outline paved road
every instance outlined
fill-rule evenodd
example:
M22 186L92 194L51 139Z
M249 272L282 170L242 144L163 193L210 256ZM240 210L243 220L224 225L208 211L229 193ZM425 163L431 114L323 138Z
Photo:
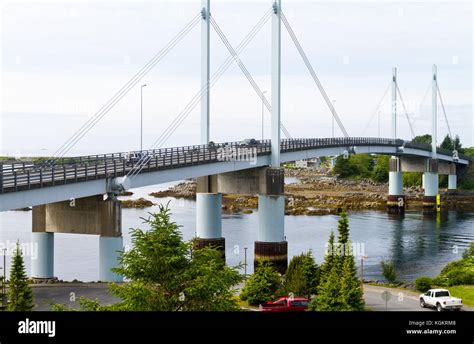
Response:
M51 309L51 303L58 303L75 308L78 306L77 299L82 296L92 299L98 298L102 304L109 304L120 300L109 294L107 284L103 283L67 283L69 284L35 285L33 288L35 303L37 304L36 311L46 311ZM364 297L367 308L373 311L386 311L385 301L383 301L381 295L383 291L387 291L391 293L392 297L387 304L387 311L435 311L434 309L426 308L424 309L420 307L418 299L419 293L404 290L374 286L364 285ZM464 306L463 311L474 311L473 307Z
M381 287L368 285L364 285L364 297L367 308L373 311L436 311L435 309L429 308L421 308L419 304L419 293L398 289ZM388 291L392 295L387 304L387 309L384 301L381 295L383 291ZM463 311L474 311L474 307L463 306Z
M78 299L82 296L92 299L99 299L101 304L109 304L120 300L109 294L107 283L71 283L69 284L37 285L33 286L34 299L36 304L35 311L46 311L51 310L51 303L56 303L63 304L74 309L78 307Z

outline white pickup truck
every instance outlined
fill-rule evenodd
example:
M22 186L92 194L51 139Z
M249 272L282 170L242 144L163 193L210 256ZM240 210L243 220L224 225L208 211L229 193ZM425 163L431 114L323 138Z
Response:
M430 289L425 293L420 295L420 305L422 308L429 307L435 307L438 311L451 310L460 310L463 305L461 299L457 298L451 296L448 290L444 289Z

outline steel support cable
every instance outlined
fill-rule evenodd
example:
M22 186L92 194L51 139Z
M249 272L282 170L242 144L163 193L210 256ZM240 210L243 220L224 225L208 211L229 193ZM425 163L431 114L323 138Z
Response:
M211 23L216 32L221 39L223 43L226 47L231 55L233 56L235 61L241 70L243 74L244 74L258 96L263 102L268 111L271 113L271 106L269 102L258 85L255 81L250 73L246 67L243 63L225 35L213 17L211 17ZM292 138L291 135L282 122L280 125L282 131L287 138Z
M390 88L391 82L390 82L384 92L373 112L369 120L362 133L362 136L364 136L366 132L373 120L377 114L378 111Z
M53 154L54 159L53 161L63 156L89 131L135 86L154 66L158 63L184 38L199 22L201 14L199 13L176 35L168 42L166 46L162 49L150 60L111 98L90 118Z
M234 60L233 56L229 56L214 73L210 78L209 87L205 84L200 90L191 100L181 112L179 113L165 130L152 145L150 149L153 149L157 147L161 147L166 141L176 130L200 101L203 94L215 84L226 70L227 70ZM244 50L251 41L267 22L271 16L271 8L265 14L246 36L237 47L236 50L239 54ZM151 160L151 156L145 155L140 159L135 167L128 172L127 176L133 177L141 172L144 166Z
M453 146L453 149L456 150L455 141L452 135L445 108L441 93L437 82L436 81L437 93L438 93L441 105L445 119L449 135L450 138Z
M412 124L409 117L408 112L405 105L402 95L398 86L398 84L396 85L398 94L402 103L402 106L405 113L405 115L409 125L412 137L412 139L416 136L414 132Z
M283 12L281 14L281 18L287 30L295 45L307 68L318 88L325 101L344 136L347 137L349 136L340 119L334 107L322 85L313 68L309 60L297 38L292 28Z

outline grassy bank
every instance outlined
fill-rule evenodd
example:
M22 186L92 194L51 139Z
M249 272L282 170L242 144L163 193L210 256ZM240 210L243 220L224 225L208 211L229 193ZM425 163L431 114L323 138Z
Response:
M474 308L474 285L461 285L457 286L454 286L445 288L449 290L452 296L457 297L462 299L464 304L468 306L473 306Z

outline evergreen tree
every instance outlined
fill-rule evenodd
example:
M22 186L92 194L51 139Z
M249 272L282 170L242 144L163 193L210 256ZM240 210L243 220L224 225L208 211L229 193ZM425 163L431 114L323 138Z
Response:
M324 283L337 259L337 257L335 254L335 247L336 249L334 232L332 231L331 231L328 242L327 242L326 246L326 250L325 259L320 269L320 278L319 283L322 284Z
M31 311L34 306L33 301L33 294L31 289L28 284L23 258L19 243L18 241L13 259L10 275L8 295L9 302L7 308L10 311Z
M292 292L296 296L304 296L309 297L312 295L316 294L319 281L319 269L313 258L311 249L310 251L293 257L290 262L282 284L281 293L287 295Z
M318 293L316 297L311 301L309 305L309 309L315 311L339 311L344 310L347 308L344 303L341 293L341 271L337 266L333 266L330 271L328 275L318 288Z
M274 298L277 291L280 287L281 281L280 275L269 261L262 261L260 264L246 282L241 292L240 297L241 300L246 301L251 305L257 305L269 301Z
M349 224L347 212L344 210L340 213L340 218L338 222L338 234L339 232L338 238L338 242L339 244L344 246L348 243L349 239Z
M346 255L344 258L342 270L341 289L341 295L342 301L344 305L345 310L352 311L363 311L364 309L363 292L360 280L358 279L356 266L354 258L352 255Z

